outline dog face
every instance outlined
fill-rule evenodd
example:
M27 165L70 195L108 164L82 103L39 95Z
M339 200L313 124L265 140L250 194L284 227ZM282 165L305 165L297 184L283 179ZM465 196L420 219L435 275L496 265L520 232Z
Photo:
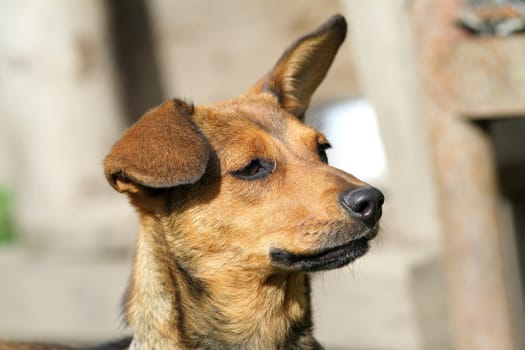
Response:
M383 201L382 193L350 175L328 165L325 150L330 147L325 135L303 123L303 118L312 94L325 75L346 33L346 24L341 16L335 16L316 31L298 40L287 49L274 68L247 92L238 98L212 105L195 107L179 100L168 101L148 113L124 134L105 160L106 177L116 190L129 193L132 204L140 211L143 224L156 226L150 232L161 232L168 248L181 264L201 276L218 269L255 270L270 273L277 271L314 271L339 267L347 264L368 251L368 241L376 235Z

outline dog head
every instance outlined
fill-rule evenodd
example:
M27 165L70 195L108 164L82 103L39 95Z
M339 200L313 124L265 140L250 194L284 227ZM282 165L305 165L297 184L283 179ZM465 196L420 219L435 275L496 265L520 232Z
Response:
M117 191L127 193L144 221L153 226L150 234L160 234L178 261L195 269L239 268L272 271L313 271L334 268L347 264L368 251L368 243L377 233L383 200L382 193L350 175L328 165L325 150L331 146L322 133L304 124L304 115L313 93L325 76L346 34L346 22L342 16L334 16L316 30L292 43L269 73L244 94L232 100L205 106L194 106L178 99L168 101L148 112L121 137L105 160L105 176Z

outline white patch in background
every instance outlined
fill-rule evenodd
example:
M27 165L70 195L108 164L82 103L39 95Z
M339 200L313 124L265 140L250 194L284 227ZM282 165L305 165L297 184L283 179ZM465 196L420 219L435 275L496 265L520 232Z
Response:
M376 114L370 103L362 99L354 99L331 104L316 111L315 122L320 130L325 134L332 146L327 153L330 164L365 181L382 181L387 174L387 167L383 144L379 132Z

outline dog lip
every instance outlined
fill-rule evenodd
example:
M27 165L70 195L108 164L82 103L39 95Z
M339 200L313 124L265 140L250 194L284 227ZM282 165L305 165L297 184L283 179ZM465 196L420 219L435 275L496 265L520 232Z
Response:
M379 231L379 223L376 223L372 228L368 229L362 234L354 238L354 240L358 240L359 239L364 238L368 240L371 240L376 237Z
M275 248L271 249L270 254L273 263L278 266L287 270L309 272L339 268L348 264L367 253L369 249L369 241L377 235L377 226L359 237L341 245L325 248L313 253L298 254L290 252L285 249L279 248Z

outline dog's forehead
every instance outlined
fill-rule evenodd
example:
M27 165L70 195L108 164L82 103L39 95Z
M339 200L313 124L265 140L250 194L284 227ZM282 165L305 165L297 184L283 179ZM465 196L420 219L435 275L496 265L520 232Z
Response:
M255 97L243 97L213 105L200 107L196 107L194 118L199 127L208 138L213 140L218 137L222 140L215 140L223 145L229 143L225 138L232 140L237 139L237 135L245 135L260 132L278 139L287 143L291 142L295 139L312 138L317 138L318 132L314 129L304 124L294 116L284 110L273 97L263 95Z

